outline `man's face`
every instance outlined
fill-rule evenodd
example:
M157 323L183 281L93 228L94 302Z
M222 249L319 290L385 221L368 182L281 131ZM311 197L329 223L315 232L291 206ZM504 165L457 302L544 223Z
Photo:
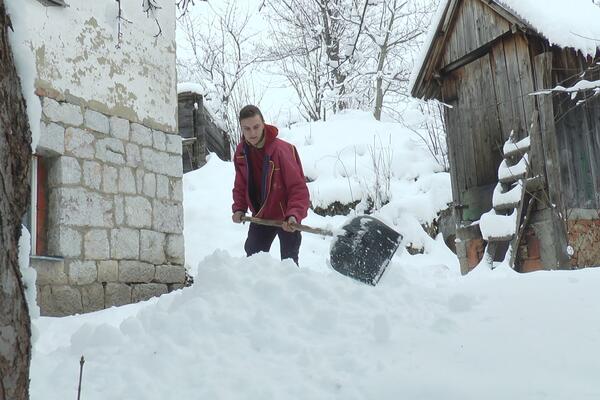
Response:
M251 145L255 146L258 144L262 137L264 126L264 124L259 114L254 116L247 118L241 120L240 123L244 137Z

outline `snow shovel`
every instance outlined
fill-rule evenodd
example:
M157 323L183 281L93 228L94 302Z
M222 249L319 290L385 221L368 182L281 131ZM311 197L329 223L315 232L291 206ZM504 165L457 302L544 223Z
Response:
M384 272L402 240L402 236L379 220L370 216L356 216L335 232L325 229L312 227L300 224L294 224L295 228L299 231L334 237L330 252L330 259L332 267L338 272L361 282L375 286ZM269 220L253 217L243 216L242 221L256 223L262 225L281 227L284 221Z

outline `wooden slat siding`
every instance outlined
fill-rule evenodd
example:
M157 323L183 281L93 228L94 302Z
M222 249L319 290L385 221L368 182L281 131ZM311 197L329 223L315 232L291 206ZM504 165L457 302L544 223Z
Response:
M535 98L531 95L534 91L534 80L529 46L527 37L521 33L515 34L515 38L519 72L523 106L524 106L525 126L526 130L523 137L528 136L531 125L531 115L536 111Z
M451 21L449 21L444 37L440 44L440 51L442 51L440 67L448 64L452 59L451 55L457 52L456 48L457 44L456 41L457 39L453 33L455 31L456 21L456 17ZM437 52L432 55L440 55Z
M562 114L565 107L565 102L568 106L568 96L562 95L556 93L551 95L553 104L554 116L554 123L559 164L558 175L560 179L562 192L562 199L561 210L567 207L571 204L575 203L575 178L574 163L572 160L572 155L567 143L565 143L564 132L558 121L562 118ZM560 84L565 84L564 80L567 75L566 66L567 64L563 50L555 46L552 51L553 55L552 60L552 82L549 88L553 87Z
M600 193L600 151L597 150L597 145L596 137L597 127L594 122L592 116L594 112L594 104L591 91L587 91L578 96L578 98L587 100L582 105L582 109L585 114L584 119L584 123L585 129L584 134L590 163L591 175L591 192L589 201L591 209L599 209L599 203L597 194ZM587 60L582 55L576 54L581 71L587 71L592 64L588 64ZM590 80L594 80L590 73L585 73L585 79Z
M489 175L484 184L492 183L496 183L498 168L503 158L502 149L503 144L502 137L502 130L498 110L498 101L493 80L493 75L491 65L491 58L489 55L480 59L481 71L482 71L481 92L484 95L483 102L486 106L483 111L485 132L484 141L485 150L488 154L486 167Z
M497 182L497 171L500 161L495 162L498 158L494 146L493 139L498 131L495 98L493 86L490 81L491 75L488 56L477 60L472 63L475 72L470 77L474 82L472 98L474 98L478 106L470 111L474 116L475 123L472 127L474 136L474 150L478 172L478 178L477 185L480 186L488 185ZM496 120L496 125L492 124L491 120Z
M517 45L514 34L513 36L507 38L503 41L504 46L507 71L507 81L509 85L511 98L510 101L514 116L517 117L512 121L517 123L515 125L512 129L516 132L518 138L522 138L526 136L525 131L526 133L527 120L523 101L520 81L521 77L519 70L519 63L517 51Z
M440 49L444 52L442 56L442 65L445 65L452 60L455 54L459 53L458 47L462 45L459 41L458 36L455 30L460 29L462 33L462 23L455 14L450 23L448 27L449 28L445 42L446 43L441 43L443 47L445 44L445 48ZM462 3L462 0L459 0L457 7L459 10Z
M444 67L497 38L506 32L510 30L510 24L490 8L484 6L481 0L465 0L461 1L455 14L453 23L450 30L442 57L440 67Z
M458 133L453 118L449 114L449 108L444 108L444 116L446 131L446 141L448 149L448 157L450 172L452 195L453 202L459 203L458 184L457 180L458 174L456 166L456 137Z
M508 140L510 132L518 127L518 115L515 116L514 103L510 88L503 41L494 46L490 54L490 60L493 79L493 83L495 87L496 98L498 105L498 112L501 134L499 138L502 144Z
M460 103L464 105L463 113L466 114L467 122L463 127L464 132L463 135L470 141L467 144L465 157L469 163L467 166L467 177L473 176L473 180L471 183L467 178L467 189L482 185L486 177L485 163L486 154L483 154L482 131L484 131L482 114L484 109L481 101L483 97L480 93L481 72L478 60L466 65L462 68L464 72L464 78L461 84L459 99Z
M467 190L477 185L477 168L475 160L475 150L473 134L473 124L474 114L471 108L478 105L474 100L473 95L472 80L469 79L470 75L466 66L456 71L459 78L457 90L458 98L458 105L456 110L459 114L460 121L459 130L461 134L462 147L458 150L462 155L464 161L465 187L461 190Z
M593 159L595 162L594 168L596 172L596 193L599 194L596 198L596 209L600 209L600 96L596 95L593 99L589 100L588 111L588 118L589 124L592 128L591 136L593 137L592 144L595 156ZM589 75L588 80L593 81L600 80L600 68L593 73ZM596 61L596 62L600 62L600 50Z
M531 164L531 175L534 177L539 176L540 185L539 189L535 189L535 191L548 188L546 180L546 158L544 150L543 133L544 127L543 120L544 116L541 114L545 111L541 102L541 95L532 96L537 114L536 125L529 133L531 143L530 147L531 151L529 159ZM530 38L529 43L529 56L532 74L533 92L540 90L540 79L543 79L543 70L538 70L540 66L536 64L536 57L548 51L547 41L537 38ZM535 210L547 207L544 201L536 201L534 205ZM548 69L547 73L549 77L550 72Z
M592 161L593 154L590 154L590 150L591 144L589 140L589 134L590 128L587 122L587 112L585 104L580 105L576 105L577 101L581 99L579 95L575 100L569 100L570 109L567 115L567 119L571 121L572 131L577 139L573 144L575 145L572 152L577 162L575 169L578 173L579 179L577 186L577 204L573 207L592 208L595 204L595 188L593 176ZM571 70L576 71L577 77L569 82L575 84L579 79L580 73L584 70L584 66L578 54L571 50L563 50L566 56L568 68Z
M464 28L463 16L464 14L464 6L465 0L460 0L453 23L452 28L451 34L449 40L452 43L450 47L451 51L447 57L447 61L450 62L460 58L460 55L463 55L467 53L467 46ZM444 63L445 65L448 63Z
M444 14L443 19L437 28L436 36L431 46L428 50L424 64L417 79L412 94L416 97L429 99L434 97L437 90L437 83L431 79L432 74L436 72L439 68L438 64L442 57L442 53L447 45L450 35L452 20L451 16L452 12L459 0L450 0Z
M566 196L567 206L571 208L580 207L587 208L586 199L590 190L589 186L590 168L587 151L585 144L582 107L575 107L575 102L570 100L570 95L562 93L553 93L556 115L556 127L559 144L561 165L561 179L564 186L567 190ZM575 82L579 68L576 61L567 52L560 49L554 65L559 81L566 85L571 85Z
M442 101L450 105L454 108L444 108L444 115L448 151L453 199L457 204L461 204L462 199L460 195L461 189L465 187L464 172L464 162L462 156L462 137L460 129L460 114L457 110L458 103L457 100L457 83L454 74L444 81L442 87ZM462 218L462 213L460 208L455 211L460 221Z
M510 30L510 23L505 19L499 15L493 10L488 7L480 0L470 0L474 3L473 10L475 18L477 38L477 47L490 42L499 37Z

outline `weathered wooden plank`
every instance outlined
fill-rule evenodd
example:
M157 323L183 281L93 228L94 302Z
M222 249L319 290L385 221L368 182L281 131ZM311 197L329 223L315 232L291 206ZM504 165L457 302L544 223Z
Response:
M468 188L482 185L485 181L485 175L486 171L485 167L487 154L483 152L482 136L484 135L484 130L481 105L482 106L480 93L481 70L479 60L473 62L463 67L465 79L461 82L461 86L460 90L463 95L461 101L465 108L464 112L468 118L468 125L465 126L465 135L469 136L472 148L466 156L468 160L472 160L472 165L467 166L475 177L473 184L468 185Z
M591 162L593 155L589 151L591 146L589 133L590 129L588 125L585 104L581 105L577 104L578 99L571 99L569 95L569 99L562 104L566 106L564 116L558 124L568 131L563 134L569 135L571 139L568 143L570 146L571 158L574 163L574 167L576 182L575 186L576 194L576 203L572 207L591 208L595 205L595 187L593 175L594 175ZM577 53L571 50L563 50L564 58L566 61L567 69L577 74L583 71L583 65ZM575 76L567 82L571 84L575 83L579 78Z
M474 20L474 16L473 11L474 0L463 0L461 7L461 12L460 14L462 22L462 27L463 31L462 34L465 47L464 48L464 53L457 56L461 56L469 53L477 48L476 36L475 33L477 29L476 24Z
M442 88L442 101L453 108L444 107L444 118L446 129L446 138L448 150L448 157L449 161L453 199L455 203L460 204L460 193L459 188L464 186L464 179L460 179L463 175L462 169L464 163L457 153L460 149L460 143L461 131L460 133L459 115L456 109L457 105L457 95L456 80L452 77L444 80ZM460 219L460 211L458 214Z
M518 65L518 57L515 39L514 35L507 38L503 41L507 73L507 84L508 82L511 98L511 105L514 118L513 123L516 123L513 129L517 135L518 138L522 138L526 136L527 127L528 121L525 113L525 109L523 101L523 95L520 82L521 78Z
M463 21L463 5L465 0L459 1L450 26L449 34L447 40L447 46L442 56L443 66L457 59L462 55L466 54Z
M484 57L472 63L472 67L469 76L473 83L471 98L476 106L471 109L473 120L471 127L474 137L474 152L476 163L478 181L476 181L478 186L488 185L497 182L497 169L500 162L500 155L498 148L494 149L494 138L499 128L492 123L493 119L497 121L495 95L493 87L490 82L491 74L488 57Z
M478 47L490 42L502 35L506 32L510 30L510 25L508 21L499 15L493 10L491 8L487 7L479 0L469 0L473 3L472 8L474 14L474 18L476 26L476 41Z
M588 101L587 109L588 113L588 122L591 129L590 133L592 137L591 146L593 149L593 155L592 160L594 163L593 168L596 174L595 179L596 191L595 208L600 210L600 96L596 96ZM588 79L592 81L600 80L600 69L597 69L594 74L591 74Z
M482 103L486 105L483 111L484 125L486 134L484 137L484 146L485 150L488 154L488 163L486 168L489 168L489 180L485 183L490 183L494 182L497 176L497 170L503 158L502 149L504 143L503 138L503 134L500 122L498 107L498 102L494 85L491 63L491 57L488 55L480 60L482 75L481 85Z
M465 184L464 191L477 185L478 178L477 173L478 173L475 160L474 131L473 127L475 115L472 108L477 107L477 104L473 97L474 90L470 74L467 70L468 65L458 70L460 78L458 84L458 103L457 110L460 114L462 137L462 152L464 160Z
M557 205L560 210L564 208L563 204L560 175L560 163L557 138L554 121L555 117L553 106L552 95L541 95L536 98L538 107L540 123L540 135L542 144L544 177L548 188L549 199L551 203ZM552 84L552 64L553 54L550 52L545 52L533 57L533 63L535 82L534 81L536 91L550 88Z
M502 17L489 7L485 7L480 0L462 0L458 6L448 36L446 44L442 57L442 67L456 61L501 36L510 30L510 24Z
M578 203L577 195L578 169L577 167L578 163L573 154L573 145L568 124L569 120L568 113L571 107L570 96L563 93L554 93L553 97L555 116L555 127L558 146L560 165L560 176L563 189L563 193L564 207L575 207ZM553 48L553 69L555 76L555 81L552 86L559 84L567 84L569 78L577 70L570 69L567 53L560 48Z
M510 91L510 86L508 82L508 75L503 40L491 49L490 58L493 80L496 96L496 100L498 104L498 114L501 132L499 139L502 143L507 141L512 129L517 129L518 125L517 118L519 117L514 115L513 97Z
M523 105L524 105L527 132L529 132L531 123L531 115L536 109L534 96L530 95L534 92L534 80L528 42L524 34L519 33L515 35L515 41L517 53L519 73Z
M586 150L589 158L590 170L590 189L592 191L587 194L589 207L597 210L600 198L600 153L597 146L596 135L598 127L594 122L592 116L596 111L594 108L594 99L591 92L585 92L580 95L579 100L585 100L581 105L583 115L583 124ZM581 70L586 72L585 79L592 80L593 78L592 74L588 73L590 66L584 58L577 54L578 63Z

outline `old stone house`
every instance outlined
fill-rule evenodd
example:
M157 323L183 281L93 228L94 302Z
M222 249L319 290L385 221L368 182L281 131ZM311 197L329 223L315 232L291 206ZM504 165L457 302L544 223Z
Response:
M600 24L600 7L587 0L553 2L547 6L536 0L443 0L436 18L433 22L425 55L415 70L412 96L425 99L437 99L446 104L444 117L452 181L454 215L457 223L456 246L464 274L481 263L506 260L517 270L523 272L541 269L572 268L600 265ZM575 92L567 89L576 85L590 89Z
M42 314L56 316L93 311L143 300L182 287L185 281L182 194L182 145L177 130L177 105L175 55L175 2L162 2L155 19L143 12L140 2L90 1L56 1L24 0L22 5L29 20L22 36L35 61L35 90L41 104L39 141L32 159L32 206L25 222L32 235L32 265L37 271L37 292Z

